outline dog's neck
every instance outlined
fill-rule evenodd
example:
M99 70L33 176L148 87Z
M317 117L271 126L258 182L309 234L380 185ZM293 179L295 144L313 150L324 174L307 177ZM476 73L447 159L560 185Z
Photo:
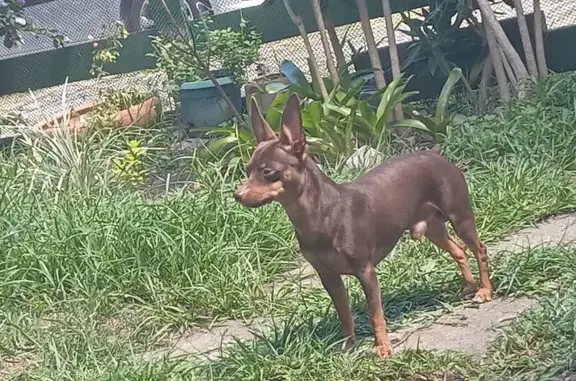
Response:
M317 224L321 223L319 216L325 217L338 201L339 195L339 186L329 177L325 174L311 158L307 158L304 164L304 169L301 183L298 186L294 196L285 200L282 204L292 223L295 229L298 233L307 232L312 232L320 228Z

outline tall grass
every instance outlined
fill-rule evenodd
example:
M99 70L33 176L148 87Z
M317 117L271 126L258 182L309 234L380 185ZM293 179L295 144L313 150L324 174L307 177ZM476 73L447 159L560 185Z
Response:
M0 254L0 303L2 311L32 308L39 316L72 308L81 309L106 316L116 316L126 307L134 313L146 314L137 322L155 331L166 325L178 326L206 322L218 317L234 318L272 312L272 297L264 286L277 274L290 268L295 249L289 224L277 208L267 208L252 212L238 206L231 197L234 183L224 181L217 167L196 165L198 190L176 190L152 198L148 192L124 186L111 172L111 158L117 155L123 136L83 140L64 135L53 138L28 139L18 153L5 153L0 168L2 191L0 227L2 250Z

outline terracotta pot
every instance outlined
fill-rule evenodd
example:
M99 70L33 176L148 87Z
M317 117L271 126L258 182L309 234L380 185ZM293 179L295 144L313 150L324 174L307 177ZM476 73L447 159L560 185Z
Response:
M152 97L140 104L132 106L119 112L115 115L114 120L118 123L120 127L129 127L135 124L138 124L144 126L154 120L158 115L157 107L160 101L158 97Z
M50 136L54 136L56 133L65 131L72 135L80 135L84 133L88 127L88 123L86 119L86 114L93 110L102 103L92 102L71 110L68 116L61 113L53 116L42 121L35 126ZM112 119L116 122L118 127L123 128L129 127L135 124L146 125L156 118L158 114L157 107L160 101L158 97L152 97L139 104L120 111L115 114ZM68 121L67 126L63 128L62 123L66 117Z
M37 123L35 127L40 130L48 131L55 129L60 129L65 118L68 120L68 128L77 129L85 128L86 124L85 115L101 104L101 102L91 102L72 109L67 113L58 113Z

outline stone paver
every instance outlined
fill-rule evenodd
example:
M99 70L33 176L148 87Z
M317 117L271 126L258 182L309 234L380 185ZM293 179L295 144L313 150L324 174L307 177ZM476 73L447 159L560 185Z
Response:
M475 308L460 307L448 314L442 316L428 326L411 327L399 330L390 335L395 351L400 351L405 349L448 350L463 352L469 355L481 357L487 347L498 335L501 329L512 323L519 314L536 305L536 301L526 298L508 299L509 300L496 299L489 303L480 305Z

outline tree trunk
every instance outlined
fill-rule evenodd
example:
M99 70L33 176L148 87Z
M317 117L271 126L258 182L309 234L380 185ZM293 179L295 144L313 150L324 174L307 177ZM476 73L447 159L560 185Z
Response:
M379 58L378 52L371 25L366 3L366 0L356 0L360 16L361 24L366 41L371 65L374 71L375 81L377 88L381 89L385 87L386 83L383 72L381 62Z
M500 47L498 49L503 65L505 72L507 75L509 82L511 86L515 91L519 91L518 85L518 81L510 64L508 60Z
M506 102L510 99L510 94L508 84L501 57L499 53L500 48L497 42L492 29L485 21L483 24L488 45L491 59L493 64L498 86L501 99Z
M284 5L287 12L292 21L297 28L303 40L309 57L312 65L312 70L314 71L314 75L319 79L319 84L320 90L322 94L323 99L328 99L328 93L319 68L312 48L306 31L303 23L300 17L294 13L290 5L289 0L283 0Z
M330 12L327 6L322 8L322 11L326 27L334 52L336 59L337 67L339 71L346 67L346 60L337 34L331 16Z
M338 83L338 75L336 67L335 67L329 42L326 33L326 29L320 5L320 0L311 0L314 13L323 48L326 58L326 64L332 80L334 84ZM322 80L321 77L318 79Z
M543 16L540 5L540 0L534 0L534 24L535 44L536 56L538 64L538 70L540 77L545 78L547 77L548 73L543 37L543 27L544 23Z
M491 76L494 68L491 56L489 53L486 58L484 63L480 81L479 86L478 104L477 106L479 111L484 111L486 107L487 101L487 92L490 81Z
M502 49L515 73L516 78L520 81L529 76L527 70L518 54L510 42L501 26L495 17L488 0L477 0L477 2L482 14L483 22L491 28L495 37L495 38Z
M521 0L514 0L517 16L519 29L528 70L529 74L533 77L537 77L538 71L531 40L530 35L525 16Z
M389 50L392 74L394 79L398 78L401 74L400 69L400 64L399 59L398 50L396 42L391 9L389 0L382 0L383 13L384 15L389 45ZM399 121L404 119L402 105L398 104L394 109L395 120Z

